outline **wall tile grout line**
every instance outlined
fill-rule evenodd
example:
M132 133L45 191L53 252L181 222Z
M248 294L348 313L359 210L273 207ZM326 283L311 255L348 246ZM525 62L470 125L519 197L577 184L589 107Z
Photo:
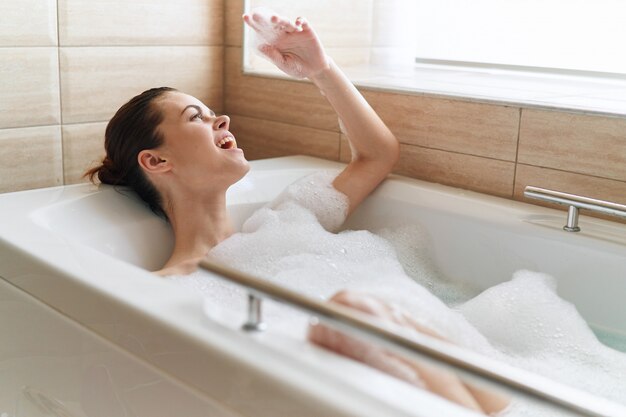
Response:
M56 15L57 37L57 58L58 80L59 106L60 133L61 143L61 155L62 177L62 184L65 185L66 184L65 173L65 165L66 163L64 155L63 111L62 94L61 60L60 27L60 23L59 0L56 0Z
M254 115L232 112L228 115L250 118L265 121L283 124L291 126L299 127L326 132L338 133L341 134L340 130L334 130L318 128L307 126L301 124L293 123L285 121L273 119L266 117L259 117L258 115Z
M0 129L0 133L1 131L12 130L24 129L37 128L48 127L61 126L61 123L54 123L52 124L48 123L44 123L42 124L33 124L25 125L9 126L1 127Z
M520 142L521 128L523 108L519 108L518 128L517 135L516 150L514 170L513 180L513 184L511 196L512 199L515 199L515 190L517 182L517 169L519 161L518 161Z
M520 166L525 166L555 171L562 173L577 175L590 178L602 180L606 180L626 184L626 181L619 179L612 178L608 177L603 177L601 176L573 171L569 171L557 168L550 167L538 165L527 163L519 163Z
M151 43L149 44L102 44L90 45L64 44L63 47L66 48L87 48L91 49L104 48L168 48L172 47L176 48L180 47L187 48L192 48L199 47L203 48L208 47L222 47L222 44L159 44ZM33 46L23 46L26 47L35 47Z
M226 14L227 4L227 0L223 0L222 3L223 12L222 25L222 45L221 43L222 51L222 84L221 86L222 90L221 113L225 113L226 105L226 96L227 92L226 89L226 44L227 22Z

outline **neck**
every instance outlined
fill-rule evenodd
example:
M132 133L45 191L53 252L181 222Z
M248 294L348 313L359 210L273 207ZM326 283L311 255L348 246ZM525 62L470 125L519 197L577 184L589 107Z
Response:
M219 192L202 199L195 196L178 197L172 201L177 202L167 210L169 219L175 236L175 243L173 253L163 269L175 269L180 265L186 265L187 272L192 264L194 271L197 263L215 246L230 236L234 231L226 209L225 192Z

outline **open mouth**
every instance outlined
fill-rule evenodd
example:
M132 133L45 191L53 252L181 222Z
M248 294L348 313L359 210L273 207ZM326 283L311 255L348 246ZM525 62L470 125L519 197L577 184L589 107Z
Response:
M222 139L216 143L217 146L222 149L232 149L237 147L234 137L230 136L227 136Z

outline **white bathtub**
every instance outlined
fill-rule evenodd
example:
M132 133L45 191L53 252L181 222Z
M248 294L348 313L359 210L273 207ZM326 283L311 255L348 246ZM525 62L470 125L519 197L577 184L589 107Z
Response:
M268 333L252 335L237 330L236 323L218 323L205 317L200 296L145 271L160 267L171 247L171 234L167 226L134 199L111 188L76 185L0 195L0 413L12 417L55 415L82 416L389 416L457 416L474 415L438 398L312 346L294 353L289 340ZM348 228L372 228L419 219L430 231L437 263L444 274L470 280L483 289L508 279L515 270L523 268L548 272L557 278L560 296L574 303L587 322L601 333L626 336L626 226L583 216L580 223L583 232L576 234L561 231L566 215L562 212L395 176L384 183L348 221ZM320 169L341 167L342 164L306 157L290 157L253 162L250 174L228 191L229 208L237 224L299 177Z

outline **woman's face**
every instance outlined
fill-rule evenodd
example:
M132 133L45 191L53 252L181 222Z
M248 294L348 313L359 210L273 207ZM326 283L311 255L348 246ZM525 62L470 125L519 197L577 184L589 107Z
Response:
M219 188L227 188L245 175L250 168L242 150L238 148L234 136L228 131L230 119L226 115L218 116L200 101L194 97L183 93L175 92L169 92L155 103L163 114L163 122L157 127L164 137L164 143L159 149L162 155L171 165L171 172L182 179L185 185L203 189L212 188L212 184Z

